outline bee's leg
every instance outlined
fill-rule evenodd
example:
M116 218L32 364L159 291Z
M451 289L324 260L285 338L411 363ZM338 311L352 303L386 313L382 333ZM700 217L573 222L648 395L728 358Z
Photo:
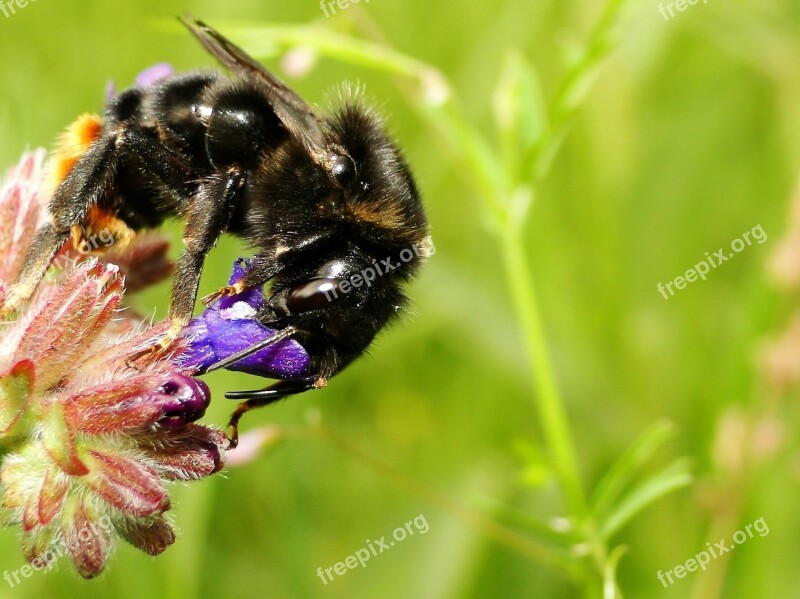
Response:
M232 167L224 177L216 177L209 183L202 186L200 192L191 204L184 232L185 248L178 261L172 292L172 302L169 315L178 331L189 321L193 313L203 265L207 253L211 250L227 227L241 192L246 182L246 176L240 169Z
M116 131L111 131L96 140L70 171L54 192L49 208L55 226L58 231L69 231L73 225L81 224L90 208L102 200L114 184L119 164L119 158L117 149L118 137Z
M203 297L200 301L206 306L223 297L228 297L233 295L237 295L245 291L246 287L243 280L233 284L223 287L216 291Z
M183 201L187 201L191 199L190 183L195 177L192 169L187 160L178 153L166 147L156 139L144 132L140 126L132 123L127 123L121 127L117 143L126 155L130 155L140 164L139 175L144 177L155 185L160 186Z
M214 176L201 185L199 192L192 201L189 209L183 237L185 248L178 261L172 288L172 300L168 317L172 322L166 334L154 344L139 351L128 358L128 365L133 367L140 358L168 349L179 336L182 330L192 317L204 261L207 254L214 246L227 227L237 201L246 181L246 175L239 169L232 166L224 176Z
M315 249L330 237L330 231L294 239L290 248L278 248L271 251L262 253L256 256L243 278L235 284L223 287L217 291L202 298L202 302L207 305L220 298L238 294L248 289L262 285L274 277L283 269L286 256L291 252L293 258Z
M52 224L48 223L39 229L25 258L19 278L10 288L4 304L0 310L0 314L8 314L16 310L20 304L32 296L42 278L60 249L69 238L70 230L58 232Z
M203 297L201 301L206 306L221 298L237 295L253 287L261 285L279 273L284 266L277 261L273 261L266 269L257 271L256 276L252 276L250 272L243 278L235 283L227 286L222 287L216 291Z
M221 288L215 292L202 298L203 304L208 305L220 298L239 294L253 287L262 285L275 276L282 270L283 266L282 262L275 257L274 253L257 255L243 278L233 284Z
M95 141L57 188L50 203L49 209L57 231L69 231L73 226L82 224L91 206L98 204L111 192L115 184L121 161L129 159L135 162L140 175L155 185L160 186L167 192L185 199L190 198L187 182L192 176L192 171L186 159L165 147L156 139L145 133L138 124L131 122L112 124L111 129L102 137Z
M121 156L132 156L143 165L142 172L149 173L153 181L166 187L171 193L183 197L187 195L186 183L190 178L191 170L183 158L160 145L158 141L147 135L136 124L127 122L120 124L112 124L106 132L94 142L55 190L49 205L50 221L41 228L26 256L19 278L11 287L0 311L0 315L9 313L17 308L20 303L31 297L53 259L69 237L74 227L83 223L91 206L100 203L114 186Z
M226 399L248 399L239 405L232 415L229 422L230 431L229 440L229 449L235 448L238 444L238 425L241 418L245 413L253 409L269 405L283 398L327 385L327 379L320 377L314 376L296 380L280 381L262 390L255 391L233 392L226 393Z
M118 162L116 150L116 135L107 134L95 142L60 184L54 193L49 205L50 221L39 230L24 260L21 272L17 280L11 287L5 302L0 310L0 314L7 314L18 308L19 304L31 297L55 256L70 236L73 225L80 224L84 219L90 207L101 199L113 183Z

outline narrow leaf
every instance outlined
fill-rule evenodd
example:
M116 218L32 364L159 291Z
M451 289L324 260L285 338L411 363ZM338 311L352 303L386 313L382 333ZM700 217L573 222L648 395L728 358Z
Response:
M662 497L673 491L689 485L693 479L690 471L689 460L682 458L673 463L660 473L648 479L628 494L617 506L611 514L602 524L600 531L600 536L604 541L608 539L637 514Z
M498 85L493 96L493 107L495 119L501 142L508 158L513 158L518 162L520 157L526 153L539 142L547 125L547 108L536 71L519 50L513 50L507 55Z
M659 421L647 429L638 438L623 454L611 468L598 484L591 500L591 509L598 520L604 519L613 505L630 482L641 468L664 443L675 435L675 425L667 421Z

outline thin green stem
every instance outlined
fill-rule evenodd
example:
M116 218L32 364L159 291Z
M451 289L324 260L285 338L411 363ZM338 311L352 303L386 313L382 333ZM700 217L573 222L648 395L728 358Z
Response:
M311 436L329 441L345 452L371 468L396 482L462 520L489 538L512 549L518 553L535 561L559 568L574 579L582 577L580 569L565 554L532 541L524 536L475 511L470 509L433 489L415 480L381 460L368 453L356 444L329 427L318 422L314 422L306 429L284 429L287 437L300 437Z
M537 399L537 406L546 443L551 453L551 458L563 488L564 496L571 513L581 519L587 515L588 509L576 459L565 409L555 378L530 265L521 235L508 234L503 241L503 257L510 292L516 315L520 323L523 337L530 362L530 372Z

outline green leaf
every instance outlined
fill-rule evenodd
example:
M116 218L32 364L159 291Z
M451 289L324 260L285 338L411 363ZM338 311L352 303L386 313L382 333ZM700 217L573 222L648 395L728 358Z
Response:
M642 467L663 444L675 435L676 427L669 421L659 421L646 430L638 438L625 452L610 469L598 484L591 500L590 506L593 513L598 520L603 520L626 487Z
M493 111L501 144L506 155L506 161L511 160L518 165L520 158L529 152L534 146L540 142L548 122L547 107L542 92L538 74L534 68L519 50L512 50L508 54L493 96Z
M12 435L15 428L28 405L30 394L34 384L35 370L33 363L28 360L23 360L15 365L8 374L0 376L0 439L6 441L5 437Z
M690 464L688 459L682 458L674 462L660 473L646 480L627 495L616 507L607 519L602 523L599 533L600 538L606 541L637 514L662 497L675 490L688 486L692 482L693 478L690 472Z

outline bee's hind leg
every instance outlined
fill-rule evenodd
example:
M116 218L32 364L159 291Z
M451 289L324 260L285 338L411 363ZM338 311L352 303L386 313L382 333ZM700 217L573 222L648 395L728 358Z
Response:
M0 316L5 316L17 310L20 304L31 297L58 252L70 236L70 230L59 232L52 224L48 223L39 229L24 260L20 276L11 286L0 310Z
M103 197L114 180L118 162L116 151L116 137L112 134L107 134L95 141L56 189L49 204L49 221L40 228L26 254L18 280L12 284L0 310L0 315L6 315L18 309L20 304L32 296L56 255L71 235L73 227L82 223L91 207Z

